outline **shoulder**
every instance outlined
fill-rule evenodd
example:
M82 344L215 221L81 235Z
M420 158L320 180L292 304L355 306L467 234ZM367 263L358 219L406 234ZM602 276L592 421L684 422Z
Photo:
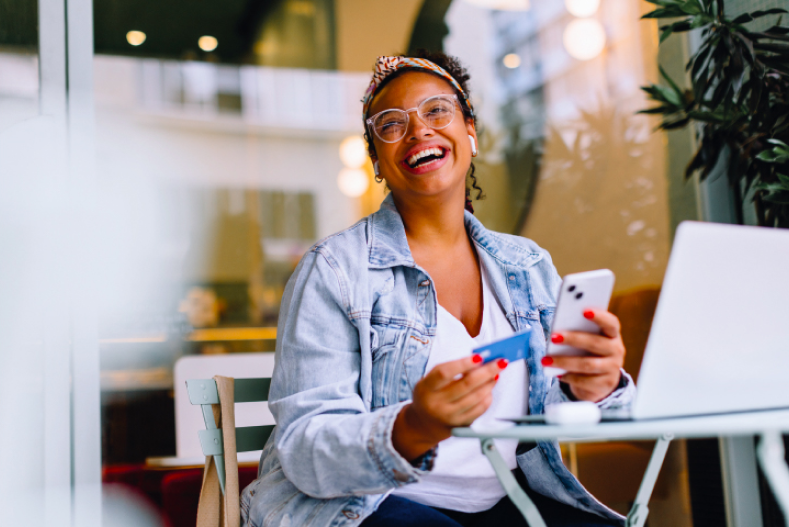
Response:
M528 281L531 300L536 305L547 306L555 304L555 298L561 283L561 279L554 266L549 252L532 240L524 237L487 230L483 228L478 230L476 239L479 247L510 269L520 269L525 275Z
M349 262L366 263L369 252L369 216L360 220L355 224L341 231L328 236L317 242L307 251L306 256L312 253L322 255L326 260L341 262Z
M496 259L509 266L526 269L536 266L554 267L549 253L534 241L525 237L488 230L476 221L472 225L472 235L478 245Z
M321 283L312 287L328 288L343 298L342 302L348 307L351 300L354 281L362 280L368 268L369 255L368 240L368 218L364 218L348 228L326 237L312 245L305 253L294 270L289 280L289 284L296 288L301 284L306 287L311 283Z

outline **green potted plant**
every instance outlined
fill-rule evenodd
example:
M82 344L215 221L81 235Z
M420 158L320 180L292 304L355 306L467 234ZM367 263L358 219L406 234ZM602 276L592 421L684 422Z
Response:
M669 19L669 23L660 27L660 43L674 33L699 30L702 43L686 65L692 85L690 89L682 89L660 68L667 85L652 84L641 88L659 105L638 113L662 114L661 130L673 130L695 123L700 146L686 168L686 179L699 171L702 180L708 177L721 157L726 156L728 180L737 203L738 221L743 224L743 208L747 201L753 201L758 225L789 228L789 95L789 27L781 27L779 18L775 25L763 31L753 31L744 25L754 20L788 12L782 9L761 10L743 14L732 19L725 17L724 0L646 0L658 7L643 17L650 19Z

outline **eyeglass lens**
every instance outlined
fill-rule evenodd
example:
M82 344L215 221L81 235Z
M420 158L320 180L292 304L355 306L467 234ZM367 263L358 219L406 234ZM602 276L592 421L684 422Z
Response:
M454 118L455 106L453 98L440 96L427 99L418 105L417 112L424 123L431 128L440 129L449 125ZM402 110L392 109L383 112L376 117L373 123L374 129L379 138L385 142L394 142L400 140L405 135L408 125L408 113Z

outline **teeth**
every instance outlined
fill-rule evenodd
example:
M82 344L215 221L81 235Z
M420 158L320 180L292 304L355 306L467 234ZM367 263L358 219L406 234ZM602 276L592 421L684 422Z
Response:
M443 153L442 149L438 148L429 148L415 154L408 159L407 162L412 168L420 159L431 155L440 157Z

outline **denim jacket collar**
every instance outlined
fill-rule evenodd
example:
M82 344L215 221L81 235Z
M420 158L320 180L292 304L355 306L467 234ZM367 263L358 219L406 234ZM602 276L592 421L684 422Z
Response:
M370 226L369 263L371 268L385 268L397 266L417 267L413 259L408 243L403 222L390 193L386 196L379 210L371 216ZM502 264L521 268L529 268L543 258L542 253L530 251L488 230L469 212L465 211L464 220L466 229L470 237L477 247L482 249Z

